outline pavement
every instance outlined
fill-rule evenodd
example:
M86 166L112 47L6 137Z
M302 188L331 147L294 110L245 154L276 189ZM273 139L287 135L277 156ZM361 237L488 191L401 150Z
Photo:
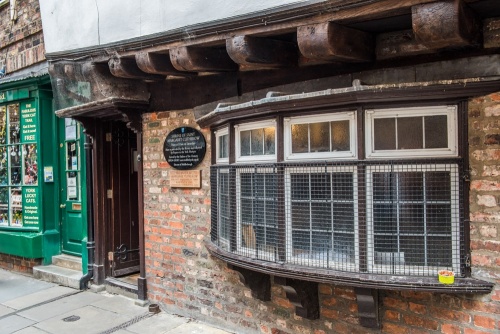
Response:
M0 269L0 334L8 334L12 333L21 334L106 334L110 333L123 334L229 334L231 333L192 319L164 312L156 313L149 312L149 308L141 306L135 304L134 300L123 296L102 292L81 291L38 280L31 277Z

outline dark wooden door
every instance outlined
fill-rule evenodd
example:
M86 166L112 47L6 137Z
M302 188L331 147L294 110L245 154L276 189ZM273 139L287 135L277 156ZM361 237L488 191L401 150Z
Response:
M140 258L139 253L138 183L137 154L137 137L135 133L127 128L124 122L110 122L106 137L106 143L109 160L109 181L107 195L110 223L110 234L108 257L111 269L111 276L122 276L139 271Z

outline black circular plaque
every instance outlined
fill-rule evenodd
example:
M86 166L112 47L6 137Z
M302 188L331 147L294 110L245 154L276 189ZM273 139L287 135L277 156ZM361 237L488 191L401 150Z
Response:
M173 130L168 134L165 140L163 150L164 148L164 155L166 160L173 168L183 170L194 168L203 160L206 152L206 143L203 134L199 131L190 127L181 127Z

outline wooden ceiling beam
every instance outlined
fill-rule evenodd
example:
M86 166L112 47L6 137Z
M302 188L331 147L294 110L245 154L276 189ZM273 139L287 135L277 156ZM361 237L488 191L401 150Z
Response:
M255 69L270 68L280 68L296 66L298 57L298 50L295 43L273 39L248 36L237 36L226 40L226 49L231 59L245 69L251 69L255 66Z
M149 80L164 80L165 76L158 75L145 73L140 70L134 58L117 57L113 57L108 61L108 65L111 73L115 77L132 79Z
M412 30L404 30L402 31L390 32L377 35L376 40L376 59L381 60L411 56L432 53L435 51L416 41Z
M225 49L206 48L196 47L180 47L178 48L171 49L169 54L171 62L174 68L180 71L197 72L223 72L236 71L238 68L237 64L232 61Z
M146 73L163 75L164 76L189 76L193 74L187 72L179 71L173 66L170 60L169 54L161 54L143 51L142 51L135 54L135 58L138 68L142 71Z
M299 49L303 56L309 59L314 59L331 61L354 62L367 62L373 60L373 38L371 34L355 29L347 27L331 22L324 22L319 24L301 26L297 28L297 38Z
M419 43L433 49L439 49L453 47L460 47L479 44L481 32L481 22L471 10L460 0L445 0L439 2L417 5L412 7L412 23L415 40Z

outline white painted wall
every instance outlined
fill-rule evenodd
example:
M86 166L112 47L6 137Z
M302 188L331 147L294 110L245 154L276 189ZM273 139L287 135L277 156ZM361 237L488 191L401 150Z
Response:
M295 3L308 2L308 0L40 0L41 11L46 53L71 50L105 44L168 31L199 23L204 23Z

